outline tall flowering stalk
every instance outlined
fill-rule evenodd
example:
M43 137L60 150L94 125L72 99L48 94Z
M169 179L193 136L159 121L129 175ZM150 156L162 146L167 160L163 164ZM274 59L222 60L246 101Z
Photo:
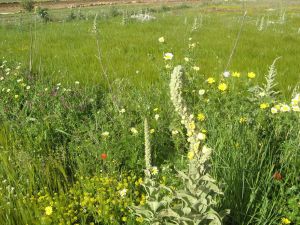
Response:
M196 173L195 168L197 163L199 167L198 160L203 161L203 156L210 157L211 149L205 147L200 150L200 144L201 140L205 139L205 134L197 131L195 123L193 114L189 114L186 104L182 96L182 82L183 70L182 66L178 66L174 68L174 69L171 75L170 88L170 97L173 104L177 113L181 116L181 122L185 127L187 131L189 146L188 158L190 159L189 173ZM201 166L201 173L204 173L204 168L205 167ZM201 158L202 155L202 160Z
M151 168L151 150L150 139L148 123L147 119L145 117L144 122L144 130L145 146L145 163L146 171L147 171L150 172ZM147 172L146 173L147 176Z

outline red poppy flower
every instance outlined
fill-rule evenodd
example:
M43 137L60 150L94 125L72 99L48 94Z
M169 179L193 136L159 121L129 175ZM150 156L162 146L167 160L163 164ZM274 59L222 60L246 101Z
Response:
M277 180L282 180L283 177L282 176L280 172L276 171L273 176L274 179Z
M102 153L101 155L101 159L105 160L107 158L107 154L106 153Z

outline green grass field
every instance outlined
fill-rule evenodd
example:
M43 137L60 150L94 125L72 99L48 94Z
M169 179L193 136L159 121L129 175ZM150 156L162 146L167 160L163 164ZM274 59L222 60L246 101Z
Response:
M269 1L258 4L254 2L238 3L210 3L126 5L105 6L89 8L40 11L44 17L36 13L21 13L9 15L0 15L0 89L1 93L0 114L0 224L16 225L47 224L95 224L99 225L140 224L195 224L256 225L298 225L300 221L300 193L299 168L300 118L299 70L300 54L300 6L293 2ZM150 13L156 19L144 22L133 20L130 16L141 12ZM184 78L176 77L173 68L178 65L184 65ZM173 59L164 59L166 53L173 53ZM230 210L225 217L221 216L223 210Z
M237 7L233 8L234 12L209 12L209 8L198 6L182 10L174 10L156 14L157 19L148 23L139 23L135 22L122 26L122 16L109 19L99 19L100 41L104 61L109 73L112 77L125 77L139 86L146 80L152 82L158 79L162 52L157 41L158 37L163 36L167 38L167 44L166 51L174 52L176 63L183 60L189 36L197 43L196 62L201 68L201 73L207 75L218 75L224 70L240 27L243 12ZM55 22L47 24L40 23L34 24L34 15L30 19L25 16L14 16L12 20L15 24L6 24L5 18L2 19L0 46L2 52L7 59L28 63L28 58L30 46L30 26L32 26L34 66L55 77L66 82L77 80L92 84L101 79L96 56L95 39L91 32L93 16L97 11L101 15L109 14L111 10L108 6L103 9L83 9L82 14L87 16L88 20L84 20L69 22ZM284 91L289 86L294 86L299 76L297 65L300 49L298 43L299 39L298 28L300 18L298 13L291 10L286 13L288 23L280 25L273 23L259 32L255 23L264 16L274 21L278 20L279 10L269 12L264 9L254 10L250 8L248 13L240 39L229 70L238 70L244 72L251 70L256 71L260 79L264 76L268 67L276 57L283 56L278 63L278 77L280 86ZM70 14L70 10L50 11L57 20L63 21ZM202 21L200 27L195 32L191 32L195 17ZM136 70L141 72L137 75Z

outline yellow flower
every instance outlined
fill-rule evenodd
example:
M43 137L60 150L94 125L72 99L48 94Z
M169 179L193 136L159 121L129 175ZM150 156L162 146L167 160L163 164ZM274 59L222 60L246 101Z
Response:
M239 121L241 124L247 122L247 118L245 117L241 117L239 120Z
M215 79L211 77L210 76L207 80L208 84L212 84L215 83Z
M261 104L260 105L260 109L265 109L269 107L269 104L267 103L263 103Z
M281 112L289 112L290 111L290 107L288 105L284 104L283 104L280 109Z
M240 77L240 73L238 72L234 72L233 71L232 76L235 77L239 78Z
M223 83L220 83L218 87L219 90L222 91L226 91L228 87L227 84Z
M127 221L127 217L123 216L125 217L122 217L122 221L125 222Z
M53 213L53 210L51 206L47 206L45 209L45 213L48 217L49 216Z
M205 116L203 113L199 113L197 117L198 120L200 121L204 121L206 117Z
M287 218L282 218L281 220L282 224L286 224L284 225L288 224L291 224L291 221Z
M144 221L143 217L137 217L136 220L137 222L142 223Z
M190 161L191 160L194 158L195 154L193 151L189 151L187 155L187 157Z
M153 134L155 131L155 129L150 129L150 133Z
M195 124L196 123L192 122L190 123L189 124L189 129L194 130L195 128Z
M252 79L256 77L256 74L253 72L249 72L248 74L248 78Z
M157 175L158 173L158 168L154 166L154 167L151 168L151 174L153 175Z

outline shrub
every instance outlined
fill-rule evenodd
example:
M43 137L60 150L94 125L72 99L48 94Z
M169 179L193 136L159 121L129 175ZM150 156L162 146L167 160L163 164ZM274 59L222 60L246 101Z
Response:
M23 8L24 9L29 12L33 12L32 11L34 8L34 1L32 0L22 0L21 4Z

